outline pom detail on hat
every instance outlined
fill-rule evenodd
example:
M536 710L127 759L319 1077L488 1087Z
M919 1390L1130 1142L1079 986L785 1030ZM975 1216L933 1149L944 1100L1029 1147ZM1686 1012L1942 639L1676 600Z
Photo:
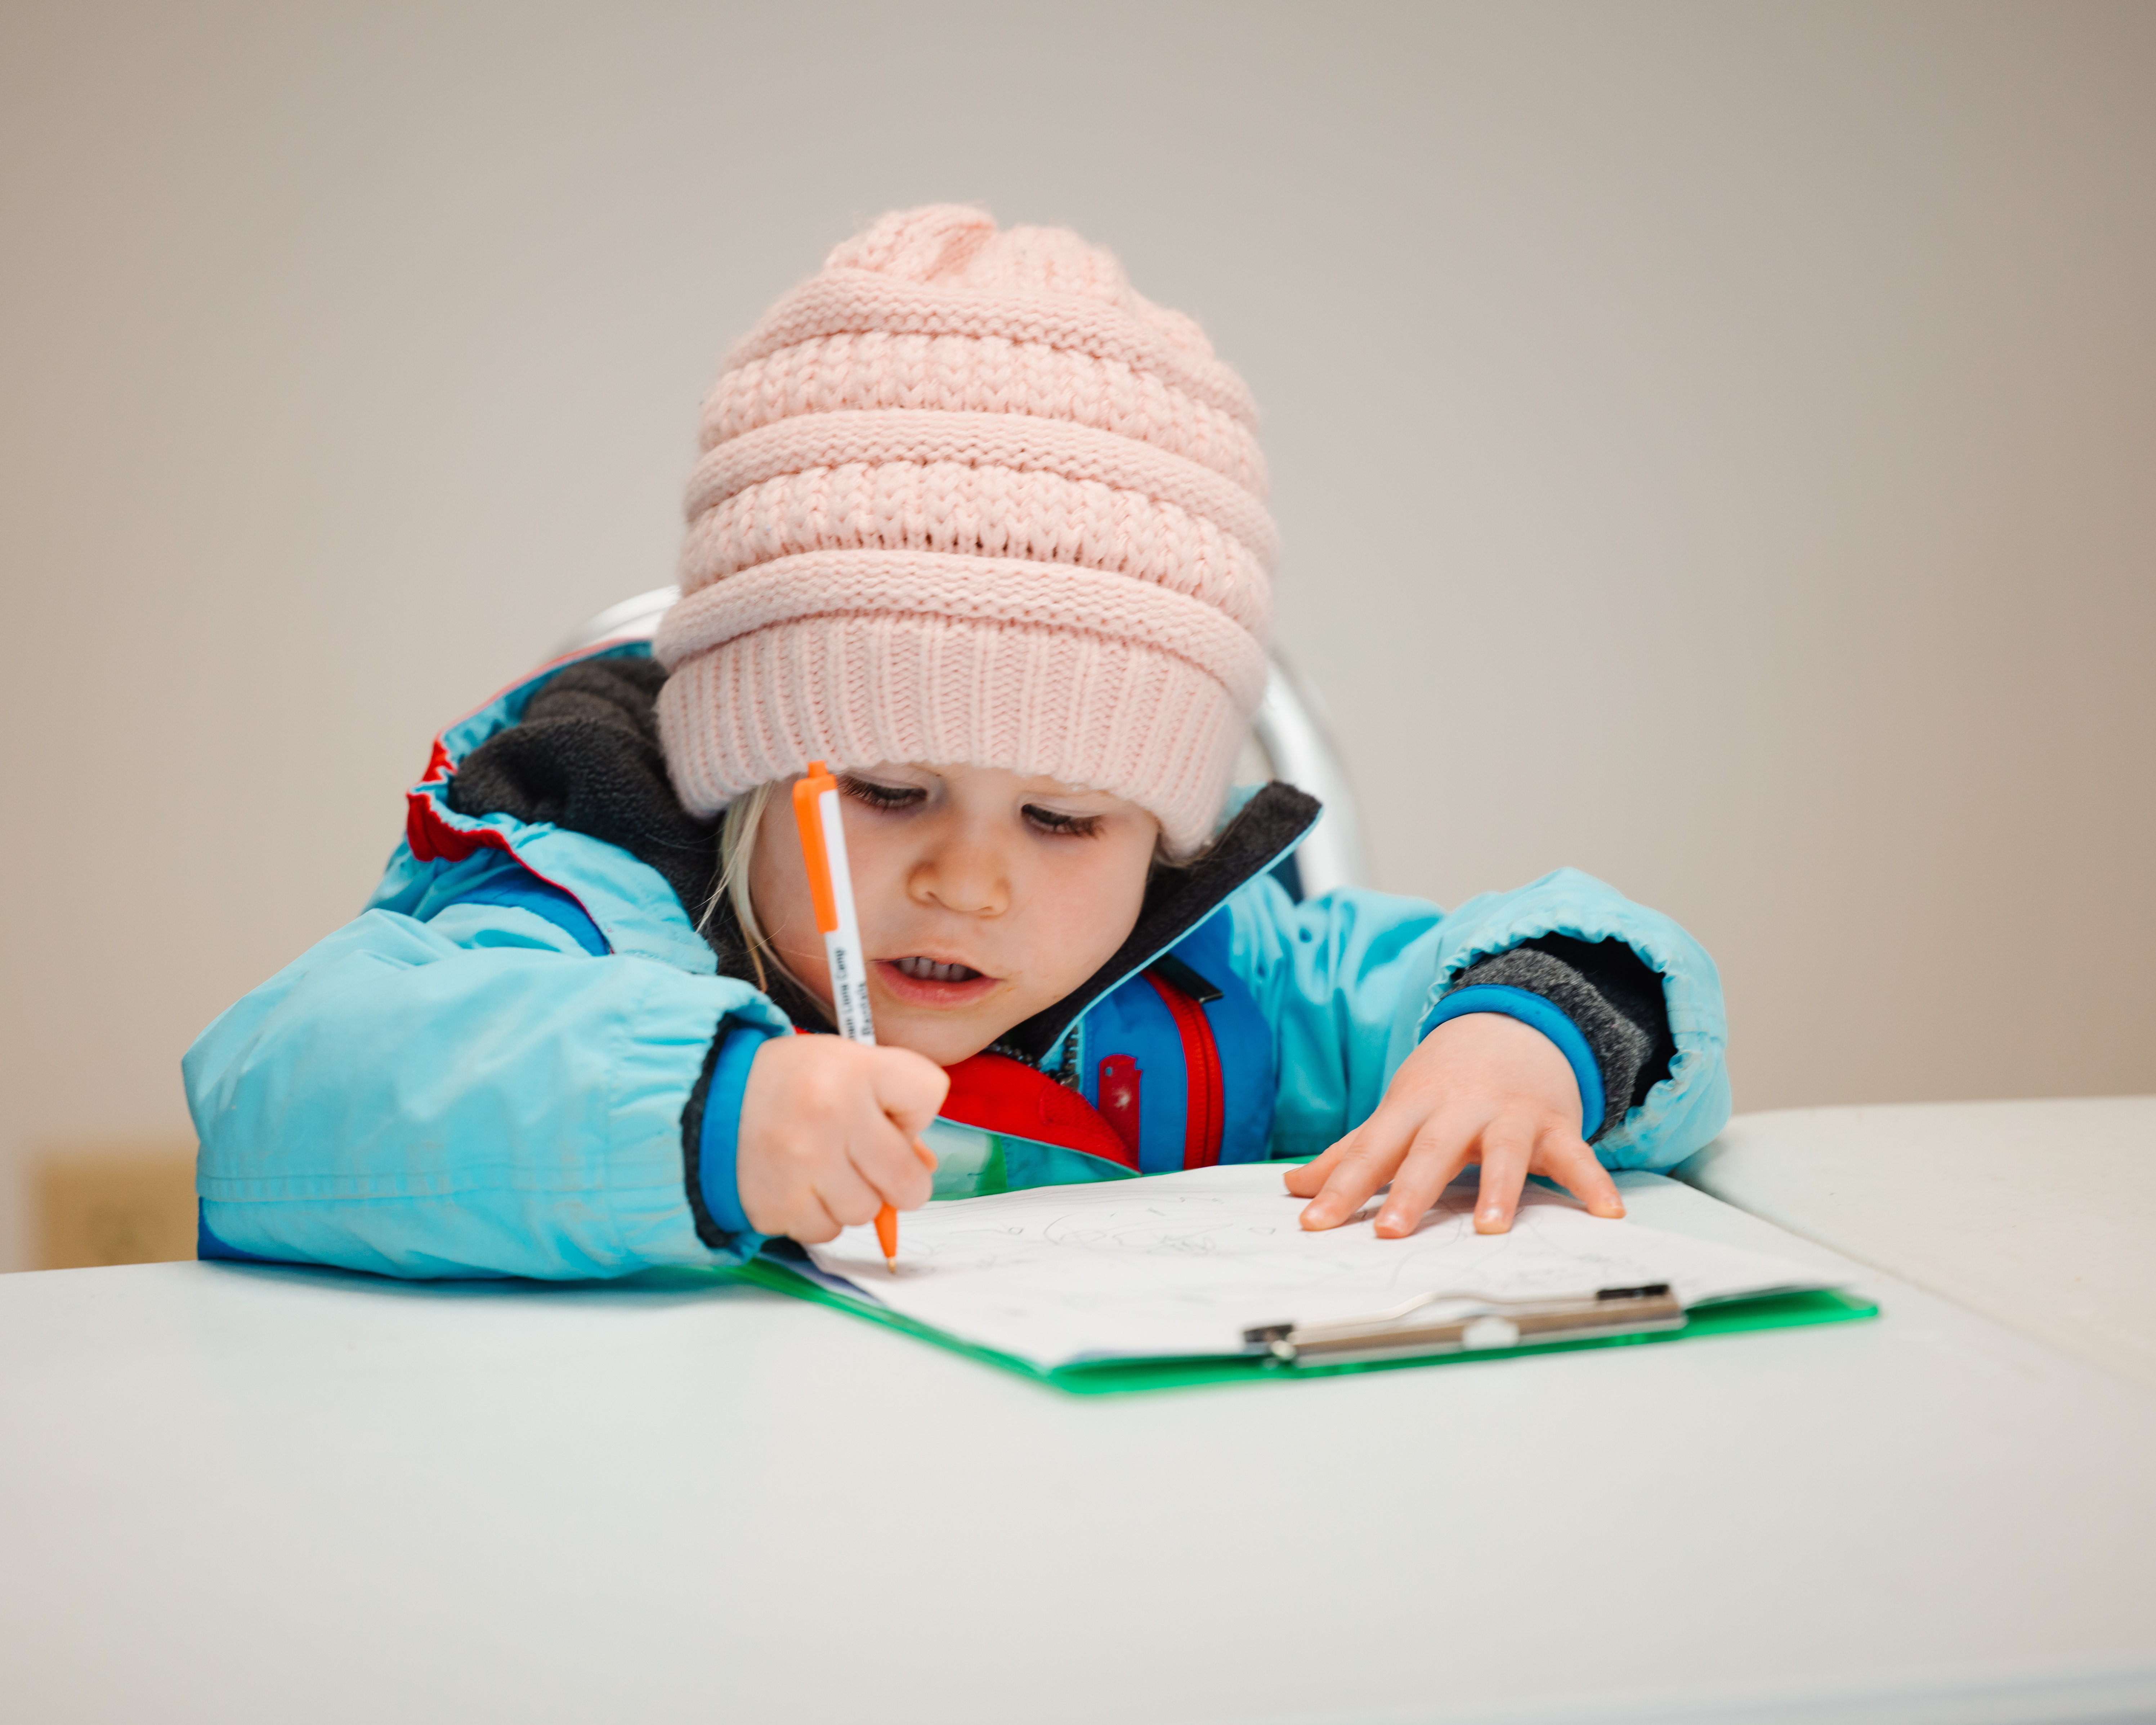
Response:
M1173 850L1194 850L1209 834L1263 680L1276 551L1251 398L1192 321L1137 295L1114 255L1063 228L998 228L980 209L939 206L889 214L832 252L823 271L784 296L734 351L706 404L676 604L662 623L654 649L672 674L660 698L660 727L676 786L690 809L710 814L753 785L799 773L809 761L966 762L1051 777L1118 794L1153 812Z

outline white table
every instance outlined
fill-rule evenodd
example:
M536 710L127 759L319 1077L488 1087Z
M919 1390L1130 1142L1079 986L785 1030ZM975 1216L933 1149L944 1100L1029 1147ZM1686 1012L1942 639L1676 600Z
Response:
M2156 1389L2156 1096L1811 1109L1738 1117L1717 1142L1683 1166L1678 1177L1755 1215L1948 1298L2086 1360Z
M1096 1399L1069 1398L829 1311L747 1289L408 1286L275 1269L178 1265L0 1277L0 1714L31 1721L825 1720L861 1722L1269 1720L2004 1722L2156 1717L2156 1394L1888 1278L1860 1276L1887 1314L1870 1322L1310 1381ZM1626 1177L1635 1215L1825 1263L1831 1255L1667 1180Z

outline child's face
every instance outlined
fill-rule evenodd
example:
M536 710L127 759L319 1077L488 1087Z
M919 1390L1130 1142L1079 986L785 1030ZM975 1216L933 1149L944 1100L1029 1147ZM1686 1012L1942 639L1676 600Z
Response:
M1115 797L998 769L964 766L880 766L839 775L847 845L878 1042L912 1050L945 1066L981 1051L1009 1029L1070 993L1110 957L1134 927L1160 829L1151 814ZM831 999L823 941L814 920L798 833L788 798L775 796L750 859L750 893L761 923L785 966L828 1005Z

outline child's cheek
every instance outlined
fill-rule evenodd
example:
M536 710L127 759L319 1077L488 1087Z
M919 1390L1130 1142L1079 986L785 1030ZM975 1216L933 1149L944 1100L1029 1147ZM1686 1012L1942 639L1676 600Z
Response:
M1056 999L1085 981L1111 957L1134 929L1142 906L1154 843L1149 831L1071 845L1071 855L1055 858L1034 896L1037 908L1029 922L1029 938L1040 950L1040 973L1057 978Z

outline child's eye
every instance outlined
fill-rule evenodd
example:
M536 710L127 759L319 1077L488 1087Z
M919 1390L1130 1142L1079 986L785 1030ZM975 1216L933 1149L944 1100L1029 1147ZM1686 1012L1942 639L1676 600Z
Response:
M892 810L926 801L927 792L917 787L888 785L850 775L840 778L841 787L846 794L873 808Z
M1074 815L1029 803L1023 810L1028 819L1045 832L1076 837L1091 837L1096 832L1101 822L1099 815Z

